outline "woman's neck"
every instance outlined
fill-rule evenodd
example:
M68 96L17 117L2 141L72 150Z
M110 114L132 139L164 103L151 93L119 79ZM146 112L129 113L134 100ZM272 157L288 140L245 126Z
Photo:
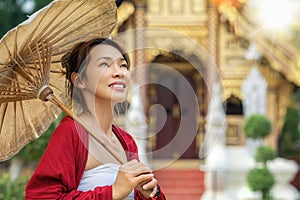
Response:
M98 101L93 104L86 104L87 108L80 114L80 118L85 121L91 126L95 129L102 132L110 138L112 133L113 112L113 106L110 102L102 100L103 101Z

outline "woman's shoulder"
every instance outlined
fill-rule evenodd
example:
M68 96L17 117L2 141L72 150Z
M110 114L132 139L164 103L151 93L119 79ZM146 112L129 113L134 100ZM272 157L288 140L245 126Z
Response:
M60 137L71 137L69 136L75 137L79 136L86 135L86 133L82 126L72 118L69 116L65 116L60 122L58 126L56 128L53 134L60 135Z
M113 130L115 134L116 134L124 149L128 154L127 156L128 160L137 159L138 159L138 155L137 154L138 150L137 145L133 136L131 135L123 129L121 127L113 125Z
M75 123L74 119L69 116L64 116L66 117L63 117L59 124L59 126L64 126L62 127L69 126L71 127L75 125L74 123Z
M113 131L115 134L120 136L124 138L125 141L134 141L134 140L133 136L129 134L129 133L119 126L115 125L112 126Z
M83 129L82 126L71 117L70 116L66 116L63 118L62 119L57 127L57 128L67 130L71 130L76 129L77 131Z

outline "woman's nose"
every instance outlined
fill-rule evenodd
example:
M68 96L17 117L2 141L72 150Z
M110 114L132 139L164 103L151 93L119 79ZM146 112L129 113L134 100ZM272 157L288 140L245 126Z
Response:
M118 66L116 67L114 67L113 76L114 78L119 77L120 78L124 77L124 73L122 69Z

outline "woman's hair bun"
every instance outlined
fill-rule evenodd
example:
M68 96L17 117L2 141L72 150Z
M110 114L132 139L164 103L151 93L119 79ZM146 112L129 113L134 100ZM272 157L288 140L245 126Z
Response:
M66 53L66 54L62 56L61 60L61 64L63 68L68 69L69 68L69 64L71 53L72 52L70 52Z

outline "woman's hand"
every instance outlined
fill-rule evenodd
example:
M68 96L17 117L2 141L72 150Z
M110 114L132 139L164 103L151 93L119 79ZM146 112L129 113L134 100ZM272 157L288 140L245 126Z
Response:
M141 187L142 187L142 183L146 185L145 187L149 187L150 189L154 185L153 180L155 180L151 170L147 166L142 163L141 163L136 160L132 160L132 161L126 163L120 166L118 174L115 182L112 186L113 200L123 199L129 195L131 191L135 188L138 188L142 190Z
M146 182L143 182L137 185L137 187L135 189L139 190L142 195L146 198L150 198L154 197L157 192L158 188L157 185L157 181L153 176L152 180L145 183Z

